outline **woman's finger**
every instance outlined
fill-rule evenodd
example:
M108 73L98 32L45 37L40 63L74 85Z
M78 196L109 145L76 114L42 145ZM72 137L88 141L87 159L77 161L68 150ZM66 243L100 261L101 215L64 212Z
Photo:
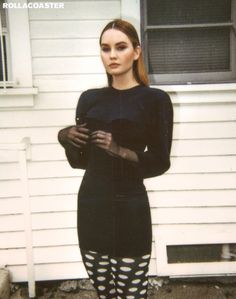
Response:
M93 132L90 136L92 140L94 139L98 139L98 138L102 139L106 138L106 133L101 131L95 131L97 132Z
M95 139L91 139L91 143L98 144L106 144L106 142L107 144L106 139L102 139L94 138Z
M76 126L76 130L77 132L81 132L89 134L90 132L90 130L89 129L84 127Z
M90 138L88 134L80 133L76 131L72 133L71 134L71 138L70 136L71 139L75 138L88 140Z
M88 140L90 137L89 135L81 133L77 134L75 134L75 138L82 139L80 138Z
M79 145L76 143L72 141L71 140L70 144L79 149L83 148L81 147L83 146Z
M90 140L92 142L90 143L101 144L107 144L107 140L103 138L94 138Z
M98 131L93 131L90 135L92 136L100 134L101 135L107 134L107 132L100 130L96 130Z
M72 139L72 143L73 142L79 145L82 144L80 145L85 145L88 143L86 141L79 139L75 137L75 138Z

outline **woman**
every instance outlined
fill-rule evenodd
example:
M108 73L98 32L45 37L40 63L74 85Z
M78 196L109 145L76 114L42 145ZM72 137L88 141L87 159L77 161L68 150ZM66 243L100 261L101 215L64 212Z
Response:
M108 79L108 87L90 89L83 92L80 97L76 111L76 125L61 130L58 135L59 142L64 146L66 155L70 165L74 168L86 169L78 194L78 236L81 255L88 274L100 298L115 298L136 299L147 298L148 278L148 270L150 261L152 242L152 226L149 202L143 179L160 175L169 170L173 122L173 110L171 101L167 93L159 89L149 87L138 36L136 30L130 23L120 19L116 19L107 24L101 33L99 42L101 57ZM147 145L147 151L143 151Z

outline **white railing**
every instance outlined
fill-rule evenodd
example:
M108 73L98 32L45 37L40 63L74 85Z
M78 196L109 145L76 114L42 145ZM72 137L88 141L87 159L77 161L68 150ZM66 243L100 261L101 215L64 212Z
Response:
M33 252L32 233L31 210L31 206L29 192L28 181L27 162L30 158L30 138L25 138L19 143L0 143L0 151L13 151L18 153L18 161L20 168L21 193L24 204L24 209L25 228L26 246L27 268L28 286L29 292L29 296L33 298L35 297L35 280L34 265Z

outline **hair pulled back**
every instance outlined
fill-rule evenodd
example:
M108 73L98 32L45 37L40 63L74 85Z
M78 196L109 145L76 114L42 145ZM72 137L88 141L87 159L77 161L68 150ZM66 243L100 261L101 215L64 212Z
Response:
M108 23L104 28L101 33L99 40L99 45L101 46L102 37L103 33L109 29L115 29L119 30L125 34L127 35L127 36L130 40L132 44L134 49L138 46L140 46L140 43L138 35L136 30L132 24L124 20L120 19L114 19L114 20ZM145 67L142 53L141 51L139 58L133 62L133 71L134 77L139 84L142 85L147 86L149 85L149 81L147 73ZM112 75L111 75L107 72L106 71L108 82L108 86L112 86Z

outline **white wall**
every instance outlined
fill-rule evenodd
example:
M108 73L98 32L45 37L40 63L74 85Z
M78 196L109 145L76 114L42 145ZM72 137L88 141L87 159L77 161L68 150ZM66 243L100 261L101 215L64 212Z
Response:
M65 159L64 153L57 141L57 133L60 128L73 123L76 104L80 93L87 88L106 85L106 77L99 57L98 36L105 24L113 18L120 17L121 1L65 1L65 10L29 10L34 86L39 88L39 94L35 96L33 108L5 109L1 111L1 125L0 136L1 142L20 142L23 137L31 137L31 158L28 162L29 192L31 201L35 273L36 280L75 278L87 277L79 252L76 229L76 198L83 171L71 169ZM192 227L209 224L212 226L224 223L233 231L236 227L235 165L236 157L236 103L235 88L211 91L211 87L202 91L196 89L178 90L173 87L163 87L168 91L174 104L175 120L172 153L172 167L165 175L145 181L149 194L153 224L153 228L166 225L171 228L185 223ZM0 153L1 170L0 175L0 265L8 265L12 275L13 282L27 280L23 204L20 194L19 168L17 162L17 157L13 152ZM150 275L156 275L155 245L153 241L152 259L150 266Z
M98 37L105 24L112 19L120 16L120 1L65 1L65 10L45 10L33 9L29 10L33 73L34 86L39 88L39 94L35 96L33 108L7 109L1 110L1 142L20 142L23 137L28 136L31 141L31 158L28 162L29 190L31 201L35 271L36 280L86 277L79 252L76 228L76 197L83 172L71 169L65 159L64 151L57 141L57 133L60 128L73 123L76 104L81 92L86 89L98 85L106 85L106 79L99 56ZM1 195L0 240L1 252L0 264L8 266L11 271L13 281L27 280L23 206L17 160L17 155L12 152L5 153L1 151L0 155L1 163L0 185Z

